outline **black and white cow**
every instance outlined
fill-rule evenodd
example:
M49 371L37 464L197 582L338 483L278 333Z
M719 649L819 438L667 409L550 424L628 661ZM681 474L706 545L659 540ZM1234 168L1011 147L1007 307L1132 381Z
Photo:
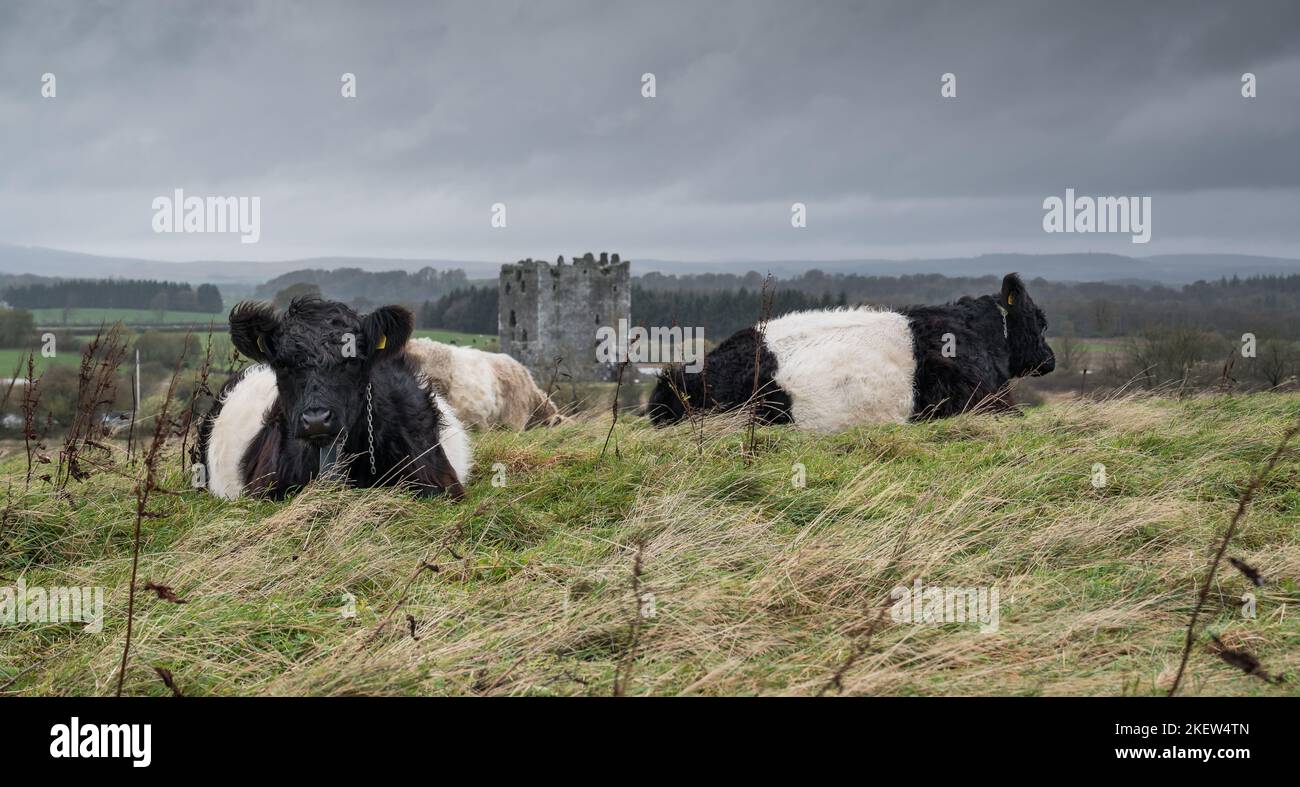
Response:
M244 493L281 499L328 471L356 486L402 485L426 495L462 496L472 460L468 436L455 414L404 355L403 348L414 327L410 311L390 305L363 316L341 303L299 298L280 317L268 304L240 303L230 313L231 339L238 352L258 362L227 382L200 427L199 453L206 469L208 491L228 500Z
M1045 339L1047 323L1042 310L1034 304L1018 274L1008 274L999 294L964 298L945 305L908 307L897 311L860 308L799 312L769 321L762 336L752 327L729 337L706 356L701 373L688 374L677 368L660 377L646 412L657 426L682 420L687 411L682 395L694 410L728 410L747 404L755 394L757 360L757 407L761 422L790 423L817 432L833 432L856 424L951 416L981 404L1010 405L1006 384L1014 377L1043 375L1054 370L1055 358Z

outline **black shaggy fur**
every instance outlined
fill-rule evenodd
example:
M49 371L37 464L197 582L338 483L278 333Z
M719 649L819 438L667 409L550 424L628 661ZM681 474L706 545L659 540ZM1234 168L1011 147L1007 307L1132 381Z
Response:
M1001 408L1012 405L1007 386L1012 378L1045 374L1054 370L1055 358L1045 339L1047 321L1041 309L1034 304L1017 273L1005 276L1000 293L973 298L968 296L946 305L908 307L899 311L910 320L915 361L913 419L948 417L979 406ZM657 426L678 422L687 411L677 392L685 393L693 410L731 409L747 403L753 391L755 348L760 338L751 327L731 336L706 357L702 374L687 374L678 368L664 374L651 395L646 413ZM778 361L765 346L759 348L760 419L768 423L790 422L791 398L774 381ZM945 334L953 334L954 357L944 357ZM1006 311L1005 323L1000 307Z
M359 487L402 484L426 496L446 492L455 498L463 495L462 487L439 443L440 419L420 376L400 352L413 330L413 316L403 307L387 306L361 317L344 304L313 299L298 299L279 318L268 304L241 303L230 312L231 338L239 352L273 368L279 396L241 462L247 492L281 499L320 474L320 447L338 443L340 458L350 458L345 471L347 480ZM230 380L200 427L200 452L203 457L222 398L239 380ZM372 390L376 473L370 471L365 394L367 382ZM304 412L329 412L330 433L310 436L305 433Z
M915 361L913 419L922 419L952 416L978 406L1004 409L1013 405L1006 385L1012 378L1045 374L1054 370L1054 355L1045 340L1046 319L1041 309L1034 304L1017 273L1004 277L1001 293L976 298L964 297L953 303L937 306L914 306L900 310L908 318L913 336L913 349ZM943 357L944 334L953 334L955 357ZM1003 317L998 305L1006 310L1005 335Z
M757 332L753 327L738 332L720 344L706 356L703 367L699 373L687 373L680 367L674 367L663 375L651 395L646 413L656 425L674 423L685 417L686 407L677 392L686 396L691 409L701 411L734 409L748 403L755 394L754 368L757 349L758 369L757 394L759 423L790 423L791 399L773 380L777 370L777 359L761 342Z

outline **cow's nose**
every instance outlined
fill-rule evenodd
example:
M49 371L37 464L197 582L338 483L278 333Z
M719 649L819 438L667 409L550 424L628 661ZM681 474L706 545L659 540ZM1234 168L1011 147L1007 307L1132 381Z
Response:
M305 410L301 416L302 426L302 434L307 437L323 436L330 434L332 427L332 413L327 409L319 408Z

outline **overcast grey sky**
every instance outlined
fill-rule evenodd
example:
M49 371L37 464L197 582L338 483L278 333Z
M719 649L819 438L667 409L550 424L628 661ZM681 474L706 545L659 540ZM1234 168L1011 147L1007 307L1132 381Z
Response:
M700 2L259 2L3 3L0 12L0 241L160 259L286 259L320 254L500 260L608 249L628 257L696 260L947 256L1003 251L1226 252L1300 256L1300 3L1292 2ZM1153 197L1153 241L1134 246L1125 235L1050 235L1042 232L1043 199L1068 187L1090 195L1145 195ZM151 202L178 187L190 194L261 197L261 242L248 246L232 235L154 234ZM1242 72L1258 76L1258 98L1241 98ZM790 227L792 202L807 204L808 227ZM957 98L940 98L940 75L956 74ZM342 73L356 73L358 98L340 96ZM490 205L506 204L508 227L490 227ZM644 72L656 74L657 98L641 97ZM41 76L57 77L57 98L41 98Z

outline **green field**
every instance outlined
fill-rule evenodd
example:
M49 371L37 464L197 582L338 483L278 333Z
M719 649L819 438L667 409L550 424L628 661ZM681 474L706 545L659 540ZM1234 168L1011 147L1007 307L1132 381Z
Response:
M26 373L26 365L25 361L28 351L15 349L0 349L0 378L8 379L21 360L22 364L21 375ZM77 365L80 359L79 352L58 353L52 358L46 358L41 355L38 347L35 357L35 371L39 375L49 362L55 363Z
M474 347L493 352L500 351L496 336L437 330L417 330L414 335L463 346ZM78 345L71 349L59 346L59 351L54 358L46 358L40 355L40 344L35 345L36 357L36 368L38 375L50 362L77 366L86 342L94 337L79 332L76 336ZM0 378L7 378L13 371L19 360L27 355L27 350L13 349L0 349ZM214 360L219 365L227 358L231 348L228 333L218 332L212 335ZM196 329L195 333L202 342L206 342L207 332ZM182 333L185 331L173 331L173 333Z
M162 481L175 494L156 494L144 523L138 582L169 585L184 605L139 592L126 694L167 695L153 668L168 668L186 695L384 694L575 695L614 693L616 680L636 695L838 693L867 695L1038 694L1160 695L1171 681L1208 554L1236 507L1244 482L1273 451L1284 428L1300 414L1300 393L1058 402L1017 417L965 416L934 423L864 427L828 437L778 427L758 429L757 458L745 459L745 425L735 418L661 430L626 416L602 460L608 418L578 419L560 428L475 435L476 471L463 501L419 500L394 490L349 490L313 485L288 502L220 501L188 488L173 451ZM24 493L22 445L0 461L7 513L0 545L0 577L32 586L103 586L107 612L99 635L74 624L18 625L0 637L0 694L111 695L123 646L135 505L130 474L100 473L58 495L38 481ZM1213 588L1182 691L1202 695L1295 695L1296 681L1275 686L1225 663L1207 650L1210 635L1253 654L1274 674L1300 670L1300 466L1295 445L1255 499L1227 554L1249 562L1271 581L1258 589L1225 563ZM923 624L886 614L893 588L926 585L999 591L999 625L988 633L972 623ZM1248 591L1257 597L1257 616L1242 616L1241 599Z
M486 334L470 334L443 330L419 329L414 332L414 336L433 339L435 341L454 344L476 348L494 352L499 351L498 336Z
M56 355L48 359L41 354L39 343L32 348L35 353L35 368L38 375L51 363L76 366L80 363L82 351L93 336L79 334L75 336L76 344L72 348L59 343ZM0 378L6 378L11 375L19 361L26 358L29 350L13 349L0 349ZM228 333L214 333L212 337L214 363L219 365L228 357L231 347ZM207 339L206 332L198 333L201 351ZM23 368L24 375L26 367L24 361ZM184 334L183 330L175 333Z
M128 325L186 324L207 325L210 321L220 326L225 323L226 317L224 313L214 313L182 311L168 311L162 314L148 309L81 308L71 309L66 316L62 308L30 309L37 325L42 327L77 326L97 326L102 323L111 324L120 320Z

